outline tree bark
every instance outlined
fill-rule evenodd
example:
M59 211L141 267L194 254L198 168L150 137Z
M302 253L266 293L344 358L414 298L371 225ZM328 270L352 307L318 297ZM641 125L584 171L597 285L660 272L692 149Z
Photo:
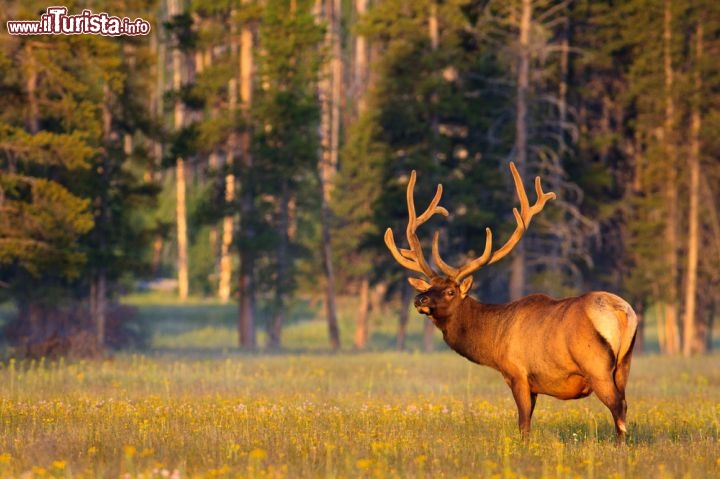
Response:
M218 295L219 299L223 302L228 302L231 290L232 268L232 258L230 252L234 237L234 216L228 212L222 219L222 232L220 253ZM234 157L237 146L237 134L233 131L229 135L226 153L226 166L227 172L225 176L225 202L228 209L235 202L235 176L233 171L234 165ZM230 114L236 110L237 106L237 80L233 77L228 83L229 98L228 107Z
M716 286L719 277L715 276L710 284L707 284L700 297L702 302L702 308L705 312L703 321L696 324L698 328L696 336L699 342L697 351L704 352L710 352L713 348L713 327L720 302L720 298ZM720 258L720 215L718 211L719 207L716 201L716 197L707 175L701 175L700 180L701 203L704 207L701 218L705 220L704 225L709 228L710 244L703 245L711 250L710 257Z
M432 162L436 162L438 155L439 117L437 111L438 95L436 91L433 91L430 96L430 132L431 136L430 141L430 153ZM430 10L428 18L428 32L431 50L434 52L439 48L439 27L437 15L437 2L434 0L430 3ZM435 326L427 317L423 324L423 350L430 353L434 348L434 338ZM406 310L400 314L407 314Z
M696 342L696 313L698 252L699 236L699 205L700 183L700 143L701 117L700 108L702 80L699 70L703 54L703 25L699 20L696 29L696 66L693 74L695 91L691 109L690 144L688 159L690 177L689 194L687 264L687 275L685 283L685 305L683 319L683 356L688 357L695 352Z
M678 265L678 236L677 225L678 211L677 207L678 195L677 155L674 132L676 127L675 120L674 89L674 73L672 61L672 21L671 0L665 0L664 11L663 45L665 100L665 114L663 138L667 160L666 179L664 183L665 195L665 255L668 275L667 279L666 290L662 292L664 316L665 342L665 350L667 354L677 354L680 350L678 324L678 293L677 289Z
M357 117L366 110L366 91L368 76L368 57L367 38L361 34L356 34L355 39L355 45L354 86L353 91L357 108ZM365 14L367 9L367 0L355 0L355 4L356 14L358 19L362 18Z
M366 348L369 338L369 280L366 274L361 280L360 287L358 316L357 318L356 329L354 337L354 343L356 348L361 350Z
M243 25L241 32L240 61L240 96L241 104L246 120L246 125L240 135L240 155L246 177L243 180L243 189L240 208L241 214L243 240L240 246L239 311L239 342L241 347L252 348L256 347L255 314L254 261L253 241L255 236L253 224L254 206L254 198L252 184L253 160L251 148L250 111L252 105L253 45L253 33L249 25Z
M528 114L528 99L530 59L529 41L532 13L532 5L531 0L522 0L522 9L519 28L516 99L516 113L515 164L522 179L526 177L527 164L528 132L527 118ZM519 242L514 249L510 268L509 295L511 300L519 299L525 295L526 281L526 254L524 242Z
M340 347L340 334L336 310L335 278L332 260L332 254L330 234L330 214L328 200L324 193L321 208L322 238L322 247L323 267L326 281L325 302L326 316L328 324L329 341L331 349L336 352ZM327 177L322 183L323 185L327 184L328 180Z
M177 242L178 296L180 301L184 301L188 298L189 290L187 244L188 239L187 232L186 193L186 186L185 163L183 158L177 158L175 170L176 176L176 212Z
M368 63L367 38L361 34L355 34L355 58L352 85L353 104L357 106L353 116L354 120L361 116L366 110L366 91L368 71ZM369 338L369 315L371 307L369 290L370 286L369 273L364 273L360 280L360 295L356 321L356 328L354 338L354 344L357 349L366 349ZM367 12L367 0L355 0L356 23Z
M176 218L177 252L178 296L180 301L186 300L189 293L187 246L186 188L185 177L185 167L183 158L176 158ZM176 44L172 52L173 86L174 92L179 92L182 86L183 54ZM176 100L174 107L174 129L177 133L183 128L185 113L182 101ZM172 17L181 13L178 0L168 0L168 15Z
M320 145L318 172L321 198L320 212L321 230L321 252L325 282L325 304L330 346L333 351L340 349L340 335L336 309L335 277L333 266L330 228L332 183L337 167L339 136L339 123L341 83L342 82L340 39L340 0L318 0L316 7L318 13L324 17L328 26L325 38L326 47L331 54L330 60L326 65L319 86L319 93L321 108Z

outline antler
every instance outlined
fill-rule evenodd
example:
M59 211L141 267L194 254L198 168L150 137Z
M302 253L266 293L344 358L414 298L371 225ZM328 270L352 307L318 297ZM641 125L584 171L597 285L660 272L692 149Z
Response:
M454 268L445 263L440 257L438 249L438 236L436 232L433 243L433 257L435 262L444 274L459 282L463 278L476 271L482 267L496 262L506 256L513 249L529 226L533 216L541 211L548 200L557 199L554 192L544 193L542 189L540 176L535 178L535 188L537 195L537 199L534 205L530 206L521 178L513 162L510 162L510 167L518 197L520 201L520 211L513 207L513 211L517 224L516 229L506 243L498 251L492 252L492 234L490 228L486 228L486 239L484 251L481 256L458 268Z
M384 238L386 244L391 253L398 263L410 270L422 273L429 278L437 277L437 273L431 269L424 257L421 245L416 233L417 228L424 223L434 214L439 213L444 216L448 216L448 212L444 207L438 206L442 193L442 185L438 184L435 196L426 210L419 216L415 217L415 208L413 194L416 181L416 171L412 170L407 188L408 222L406 230L407 239L410 246L410 250L397 248L391 228L387 228ZM437 233L433 245L433 251L437 250Z
M457 282L486 265L492 264L503 258L513 249L529 226L533 216L541 211L548 200L556 199L555 193L551 192L545 193L542 189L540 176L535 178L536 202L531 207L521 178L513 162L509 163L518 197L520 201L520 210L513 208L513 212L517 223L516 229L506 243L496 251L492 252L492 233L490 228L486 228L486 239L483 254L479 257L458 268L454 268L443 261L439 253L439 232L435 232L432 244L432 253L434 262L443 273ZM407 189L407 199L409 220L406 232L410 250L398 249L395 243L392 230L387 228L384 239L387 246L395 259L403 266L408 269L425 274L429 279L438 275L431 269L424 257L421 245L416 233L417 228L429 219L433 214L438 213L448 217L448 211L443 207L438 206L442 192L442 185L438 184L435 196L424 213L416 217L413 195L416 178L416 173L413 169Z

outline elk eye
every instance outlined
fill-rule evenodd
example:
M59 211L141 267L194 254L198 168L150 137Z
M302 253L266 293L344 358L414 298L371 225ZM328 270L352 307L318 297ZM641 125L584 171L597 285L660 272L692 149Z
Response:
M453 296L455 295L455 291L451 289L449 290L447 290L446 293L447 296Z

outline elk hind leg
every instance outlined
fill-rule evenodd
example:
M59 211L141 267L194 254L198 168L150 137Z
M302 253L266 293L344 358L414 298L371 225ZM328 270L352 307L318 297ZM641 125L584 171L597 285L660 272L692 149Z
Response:
M624 391L620 391L617 387L613 378L592 381L592 387L595 393L602 403L606 405L610 411L614 421L617 437L618 444L624 444L627 430L626 429L626 410L627 408Z

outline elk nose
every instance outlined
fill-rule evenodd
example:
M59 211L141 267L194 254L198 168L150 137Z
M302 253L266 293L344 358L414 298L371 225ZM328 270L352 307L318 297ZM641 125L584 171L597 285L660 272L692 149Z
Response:
M419 306L426 305L429 301L429 297L423 294L419 294L421 295L417 295L414 301L414 305L417 307Z

